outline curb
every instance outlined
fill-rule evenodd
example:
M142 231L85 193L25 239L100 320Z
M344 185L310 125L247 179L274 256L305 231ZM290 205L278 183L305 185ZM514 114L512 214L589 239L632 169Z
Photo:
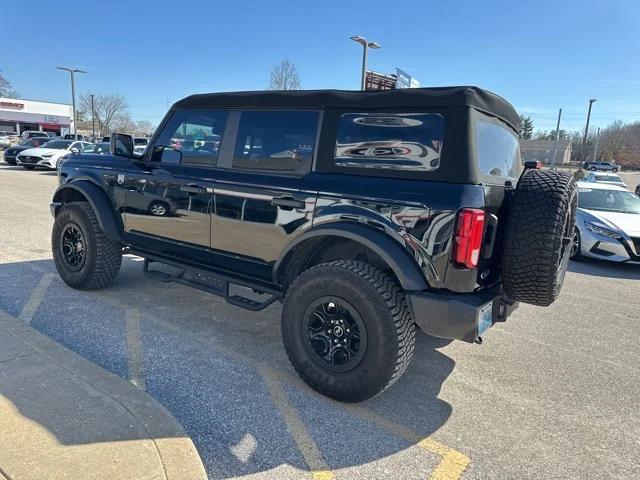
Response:
M167 480L189 479L193 480L206 479L207 475L199 455L192 441L179 423L168 410L148 394L122 378L94 364L41 333L4 311L0 309L0 328L28 346L57 366L94 389L100 395L106 397L126 411L155 446Z

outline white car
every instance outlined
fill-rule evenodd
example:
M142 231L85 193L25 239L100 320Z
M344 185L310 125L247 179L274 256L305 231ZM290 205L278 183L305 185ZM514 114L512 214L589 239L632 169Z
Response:
M52 169L57 169L64 159L63 157L80 152L85 148L91 144L87 142L70 140L52 140L37 148L25 150L16 157L16 164L30 170L39 167L44 167Z
M634 263L640 263L640 198L636 195L619 186L586 182L578 182L578 206L575 229L572 243L571 256L572 260L579 260L584 257L595 258L617 262Z
M586 174L582 180L584 182L589 182L606 184L619 186L626 187L626 185L622 179L619 175L612 173L608 173L592 172L587 174Z

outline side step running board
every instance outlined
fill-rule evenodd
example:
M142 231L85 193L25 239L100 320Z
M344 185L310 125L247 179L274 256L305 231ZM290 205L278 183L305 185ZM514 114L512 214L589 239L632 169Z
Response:
M276 301L281 299L282 294L277 290L251 284L220 273L215 273L193 267L178 266L162 259L154 259L144 258L144 274L149 278L163 282L175 282L223 297L229 303L249 310L256 311L262 310ZM252 299L236 294L231 294L230 290L232 285L248 289L261 296L268 295L267 299L261 300ZM168 273L157 270L150 269L150 263L165 264L177 270L173 273ZM187 278L188 274L206 278L206 280Z

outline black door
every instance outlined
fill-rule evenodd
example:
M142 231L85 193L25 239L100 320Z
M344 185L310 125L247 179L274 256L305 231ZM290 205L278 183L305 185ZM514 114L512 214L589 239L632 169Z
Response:
M154 143L148 150L144 161L135 163L137 168L128 173L124 181L126 192L125 230L134 235L156 238L164 241L166 250L172 253L183 252L183 247L209 248L211 236L211 214L214 184L214 174L221 142L226 124L227 112L222 110L178 110L168 119Z
M319 175L311 171L320 121L320 111L266 111L251 110L230 113L229 123L238 126L234 144L222 147L234 150L222 153L223 161L231 163L216 173L216 179L212 214L211 247L221 253L237 255L242 260L267 264L274 262L293 238L311 226L319 184Z

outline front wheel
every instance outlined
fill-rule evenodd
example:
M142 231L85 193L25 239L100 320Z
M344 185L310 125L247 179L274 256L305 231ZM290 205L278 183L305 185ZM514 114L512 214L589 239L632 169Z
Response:
M302 273L290 287L284 300L281 328L286 352L296 371L305 382L322 394L340 401L359 402L376 396L396 381L405 372L413 353L415 342L415 329L413 317L402 289L392 277L367 263L347 260L340 260L316 266Z
M73 202L63 206L55 218L52 234L52 250L54 262L58 272L63 281L73 288L85 290L106 287L114 282L119 272L122 256L122 249L119 243L108 238L101 229L96 216L90 204L86 202Z
M572 239L570 254L570 259L574 261L579 261L583 259L581 247L581 240L580 233L578 227L575 227L574 232Z

